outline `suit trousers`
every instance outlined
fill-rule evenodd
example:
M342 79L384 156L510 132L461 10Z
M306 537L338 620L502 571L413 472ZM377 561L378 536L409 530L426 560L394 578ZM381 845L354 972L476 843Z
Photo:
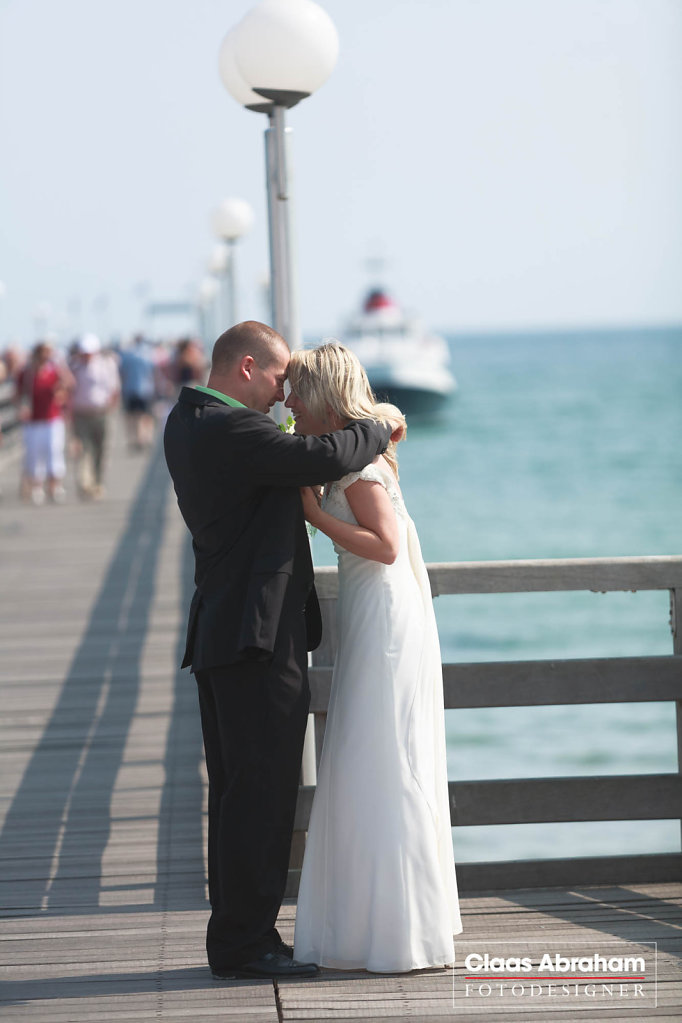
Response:
M249 660L196 672L209 786L208 880L211 910L206 943L209 965L221 969L238 966L275 949L280 941L275 925L285 891L310 694L307 673L306 631L303 610L285 616L280 625L272 661Z

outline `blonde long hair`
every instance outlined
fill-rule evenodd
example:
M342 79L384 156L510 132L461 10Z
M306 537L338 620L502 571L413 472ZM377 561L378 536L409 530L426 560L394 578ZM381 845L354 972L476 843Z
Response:
M362 364L354 353L336 341L330 341L316 348L292 352L288 370L288 379L292 389L315 417L324 420L329 419L330 412L344 422L360 419L373 419L380 422L397 422L403 425L403 440L406 432L406 421L399 409L390 404L377 402ZM396 442L390 441L384 456L398 478L398 464L396 452Z

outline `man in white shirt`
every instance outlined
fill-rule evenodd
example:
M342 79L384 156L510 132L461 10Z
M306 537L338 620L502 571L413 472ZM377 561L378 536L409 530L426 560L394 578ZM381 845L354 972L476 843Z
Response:
M120 392L120 380L116 360L102 351L99 339L93 334L86 334L77 341L75 360L72 369L76 384L72 397L73 429L79 450L77 474L79 496L83 499L101 499L104 494L103 483L104 456L109 424L110 413L116 406Z

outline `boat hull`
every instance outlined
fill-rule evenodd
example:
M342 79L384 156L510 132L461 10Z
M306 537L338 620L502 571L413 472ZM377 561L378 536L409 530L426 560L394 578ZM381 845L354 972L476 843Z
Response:
M428 416L439 412L451 400L452 392L440 392L417 386L401 385L394 383L388 383L380 378L373 378L369 376L370 384L378 400L390 402L395 405L407 416Z

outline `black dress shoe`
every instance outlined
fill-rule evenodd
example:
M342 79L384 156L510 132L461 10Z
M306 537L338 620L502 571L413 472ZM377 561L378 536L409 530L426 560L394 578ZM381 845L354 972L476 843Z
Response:
M271 979L284 979L296 977L309 977L318 974L318 967L313 963L302 963L280 952L269 952L258 958L227 971L213 970L213 976L222 979L222 975L236 977L261 977Z
M236 967L222 969L216 968L211 968L212 975L216 979L234 979L236 976ZM290 945L280 939L278 946L274 951L290 960L294 959L294 948Z

